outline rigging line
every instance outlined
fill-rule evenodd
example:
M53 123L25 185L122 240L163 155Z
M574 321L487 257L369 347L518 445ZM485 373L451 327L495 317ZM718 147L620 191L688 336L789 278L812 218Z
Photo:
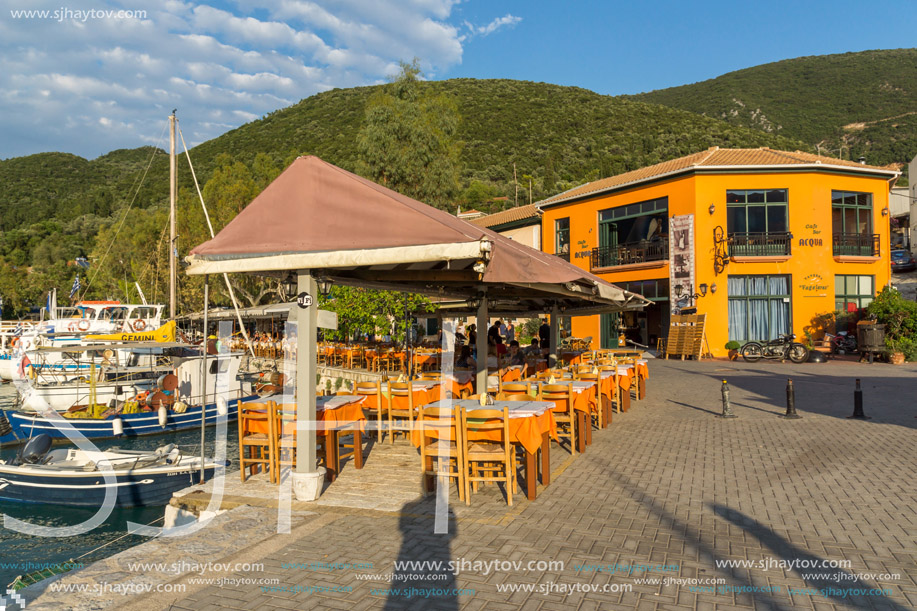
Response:
M194 183L196 187L203 210L208 226L211 238L215 235L208 211L201 192L190 157L189 152L184 140L180 127L178 131L189 165ZM252 343L245 328L234 292L227 273L223 273L223 277L233 304L235 313L250 353L254 359L255 356ZM206 339L207 329L204 329L204 334Z
M159 146L163 139L168 123L166 123L155 146L154 146L148 163L140 179L140 181L128 206L125 210L123 217L107 249L95 267L93 274L89 279L86 286L78 296L78 301L82 299L88 291L93 281L102 267L102 264L108 255L132 207L136 201L140 190L155 157L156 153L160 150Z
M152 251L151 255L148 259L147 265L141 274L137 277L136 282L141 282L147 273L153 267L154 263L158 263L158 257L160 249L166 233L169 228L169 223L167 221L161 234L159 242L156 249Z

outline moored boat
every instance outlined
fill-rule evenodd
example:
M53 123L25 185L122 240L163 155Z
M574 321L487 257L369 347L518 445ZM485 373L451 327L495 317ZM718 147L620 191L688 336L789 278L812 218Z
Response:
M154 451L133 451L114 449L103 451L88 451L72 448L51 449L51 436L41 435L30 440L14 460L0 462L0 499L10 501L75 506L96 507L102 504L108 489L115 489L115 506L128 507L167 504L173 492L198 481L201 471L201 457L186 456L173 444L158 448ZM203 465L205 478L210 479L218 465L211 460L205 460Z

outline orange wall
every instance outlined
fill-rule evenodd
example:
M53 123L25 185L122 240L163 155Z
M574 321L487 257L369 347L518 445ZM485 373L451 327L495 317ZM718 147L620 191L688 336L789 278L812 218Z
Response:
M790 274L793 332L802 340L805 327L815 315L835 310L834 274L874 275L876 291L881 290L890 280L889 237L889 219L881 211L888 206L888 183L885 179L817 172L774 172L762 173L698 174L545 209L542 219L545 252L553 252L555 243L554 220L570 216L571 262L588 271L590 267L589 251L598 245L598 212L605 209L668 196L669 215L695 214L695 291L701 283L717 286L717 291L697 300L698 313L708 313L706 337L714 356L726 356L725 344L728 340L728 275ZM716 275L713 264L715 226L726 228L726 190L788 189L789 230L793 235L791 256L784 261L730 262L723 273ZM873 232L880 234L880 256L877 260L839 261L832 255L831 190L869 192L873 194ZM668 263L657 267L597 274L611 282L668 278ZM593 347L600 347L599 316L573 319L573 334L578 337L593 336ZM800 239L822 238L821 246L800 246ZM803 290L802 285L818 287L814 290ZM711 203L716 207L712 215L708 210Z

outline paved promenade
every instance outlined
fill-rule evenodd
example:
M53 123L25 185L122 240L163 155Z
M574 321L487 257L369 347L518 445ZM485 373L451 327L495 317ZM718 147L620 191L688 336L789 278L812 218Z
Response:
M593 433L594 444L574 461L558 449L551 454L556 477L533 503L519 496L515 507L507 508L495 487L473 496L472 507L454 506L447 535L433 535L433 499L407 501L398 512L312 503L296 521L291 535L274 535L250 547L236 559L264 564L263 570L229 572L223 576L249 582L219 586L195 584L184 578L174 580L187 586L183 593L130 598L128 608L207 611L221 609L607 609L912 609L917 607L917 400L917 367L849 363L805 364L651 361L648 398L615 418L609 430ZM854 377L862 378L867 421L852 420ZM787 377L793 377L800 420L784 420ZM736 420L719 419L722 379L728 379ZM430 561L432 565L395 568L395 561ZM253 584L258 579L278 579L270 586Z

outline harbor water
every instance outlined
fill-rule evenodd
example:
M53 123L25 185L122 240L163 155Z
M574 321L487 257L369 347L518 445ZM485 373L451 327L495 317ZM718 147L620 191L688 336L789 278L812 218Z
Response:
M0 515L0 588L5 589L16 577L46 566L71 561L86 564L107 557L144 542L148 537L127 534L127 521L150 525L161 526L165 507L115 508L104 524L88 533L70 537L42 537L26 535L6 528ZM96 509L4 502L0 501L0 513L38 525L59 527L79 524L95 515ZM160 435L95 441L96 445L103 450L115 447L136 450L153 450L160 446L172 443L178 445L185 454L200 455L200 429ZM228 427L226 460L238 464L238 450L236 424L233 420ZM6 408L14 402L17 389L11 384L0 385L0 407ZM206 430L205 453L209 458L214 455L215 426ZM3 447L0 451L0 458L7 460L15 457L17 448Z

